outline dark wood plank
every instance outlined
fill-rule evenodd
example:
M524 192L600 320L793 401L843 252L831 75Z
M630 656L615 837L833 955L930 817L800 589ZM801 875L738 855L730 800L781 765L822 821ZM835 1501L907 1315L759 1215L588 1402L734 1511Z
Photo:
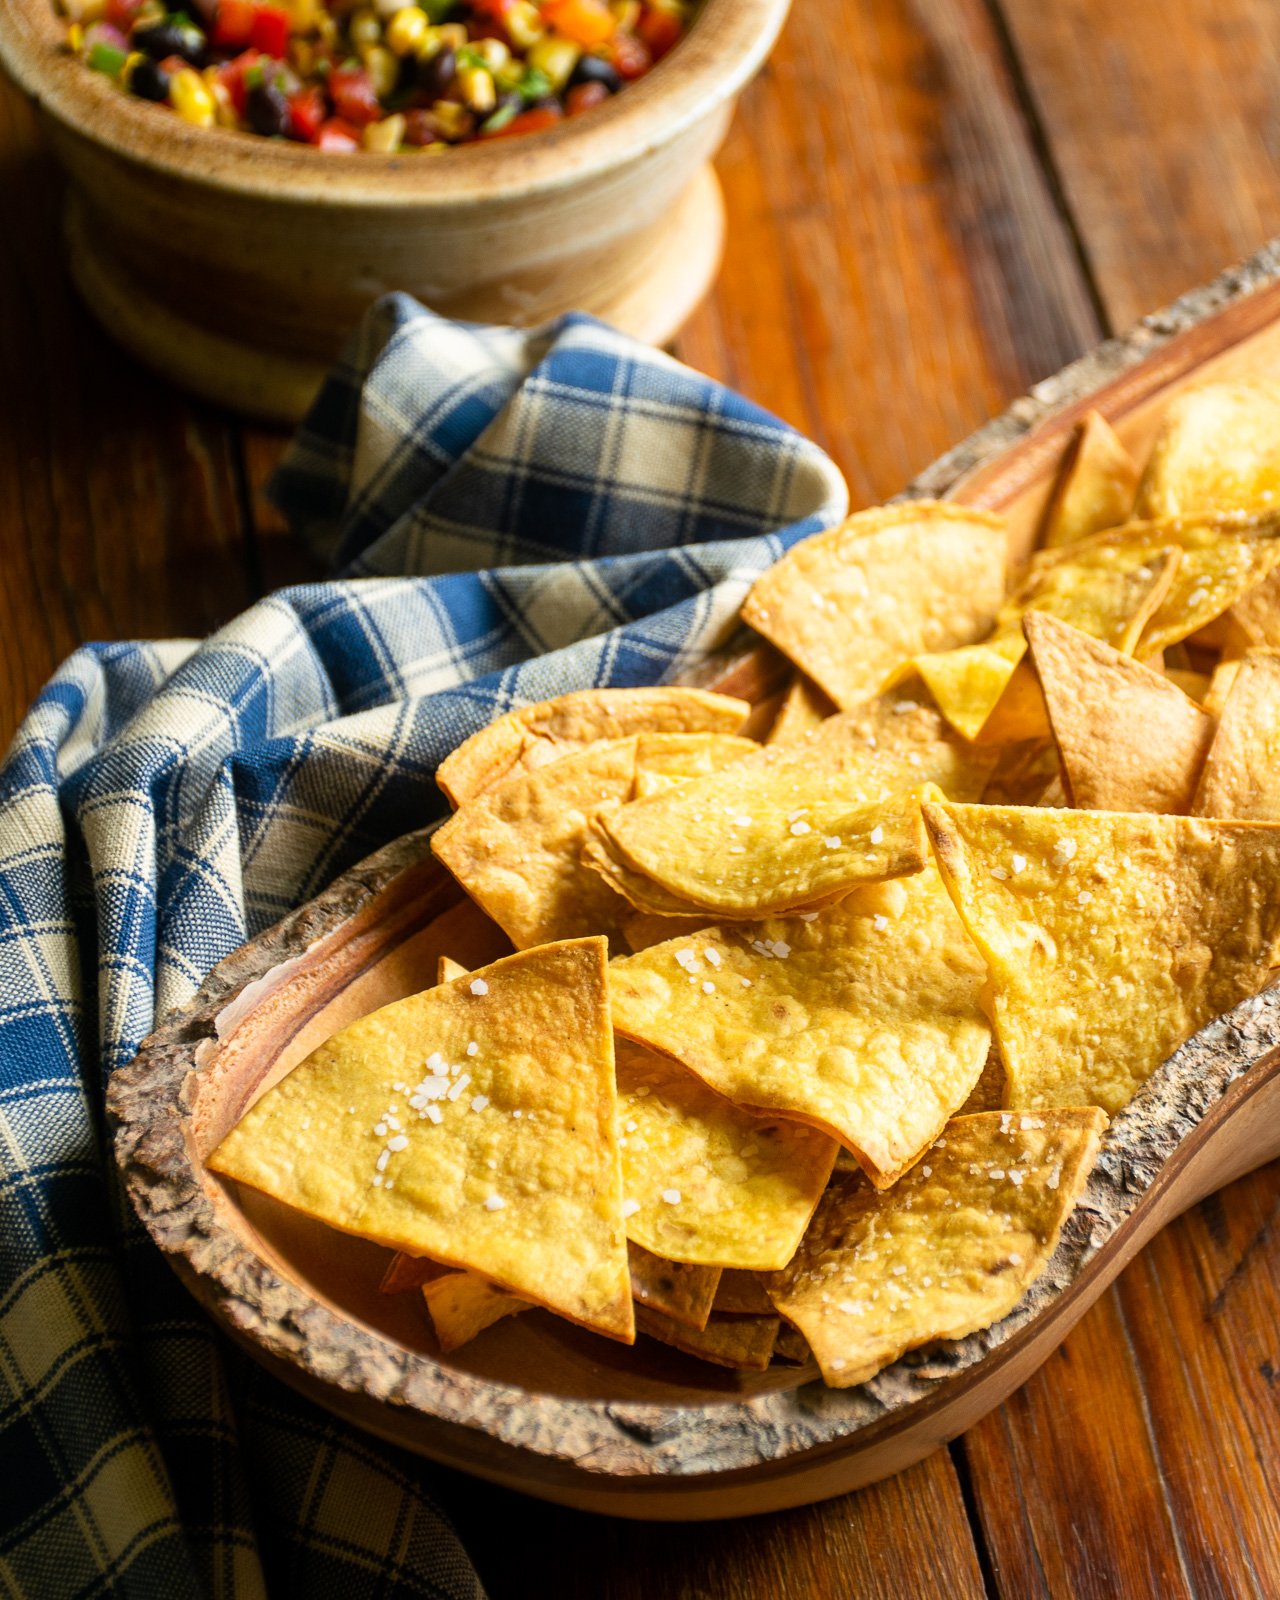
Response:
M33 695L62 659L84 640L203 633L242 607L247 598L243 529L232 470L232 436L228 422L183 400L116 350L78 304L62 262L58 184L26 103L0 79L0 186L14 224L0 233L0 364L8 391L0 442L0 743L3 748Z
M489 1489L461 1493L456 1481L444 1494L492 1600L523 1600L536 1590L566 1600L872 1600L901 1600L904 1595L982 1600L984 1587L966 1522L958 1482L946 1450L896 1478L824 1505L728 1523L645 1525L583 1515Z

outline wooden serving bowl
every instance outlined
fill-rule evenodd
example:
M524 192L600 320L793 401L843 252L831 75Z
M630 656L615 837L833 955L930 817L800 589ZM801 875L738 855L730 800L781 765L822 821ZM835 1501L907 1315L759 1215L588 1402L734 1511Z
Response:
M723 204L709 161L723 140L737 95L768 55L791 0L705 0L686 38L650 74L589 114L547 132L424 156L339 155L224 129L199 129L120 90L61 48L65 27L51 0L0 0L0 63L38 104L49 139L70 180L67 223L74 279L105 327L143 361L208 398L268 419L296 420L365 308L385 290L406 290L446 316L529 326L573 308L593 312L638 337L660 344L672 336L706 291L719 265L724 229Z
M1266 991L1210 1025L1173 1055L1110 1126L1095 1172L1046 1272L1012 1314L987 1331L916 1352L856 1390L827 1390L810 1366L739 1375L709 1367L642 1337L633 1350L591 1336L539 1310L501 1324L449 1358L440 1356L419 1296L378 1293L387 1253L206 1173L202 1160L255 1097L347 1021L432 983L439 953L475 966L501 952L506 943L433 862L425 832L393 842L301 910L221 963L193 1001L163 1023L131 1066L114 1075L108 1102L126 1186L146 1226L209 1312L288 1382L367 1430L440 1461L545 1498L633 1518L700 1519L773 1510L838 1494L906 1467L992 1410L1037 1367L1152 1234L1201 1197L1280 1154L1280 988ZM1136 451L1145 450L1167 400L1183 386L1222 376L1280 372L1280 247L1275 248L1062 372L926 472L910 493L948 494L1006 512L1019 543L1028 548L1062 452L1081 411L1095 404ZM762 703L778 687L780 660L757 648L718 674L718 686Z

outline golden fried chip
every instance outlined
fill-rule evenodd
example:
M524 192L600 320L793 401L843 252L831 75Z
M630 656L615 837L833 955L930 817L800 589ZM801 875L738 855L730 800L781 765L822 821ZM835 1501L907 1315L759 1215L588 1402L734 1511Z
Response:
M535 770L509 779L466 802L432 837L433 853L519 949L581 935L616 932L627 907L614 889L580 860L590 821L600 808L629 800L635 781L636 747L634 738L594 744Z
M1022 621L1061 759L1063 780L1071 805L1078 808L1117 811L1186 812L1190 807L1202 763L1214 730L1213 720L1166 677L1046 613L1031 612Z
M636 1306L636 1323L638 1330L685 1353L715 1364L739 1370L764 1370L768 1367L781 1324L777 1315L758 1317L712 1318L700 1333L643 1306Z
M761 746L753 740L734 735L705 733L667 733L638 735L636 742L636 768L633 798L641 798L677 787L692 778L712 773L758 750Z
M976 641L989 631L1004 594L1007 536L1004 521L991 513L939 502L917 501L859 512L839 527L803 540L756 581L742 608L743 619L783 652L843 709L851 709L884 687L905 661L918 654L949 649Z
M791 682L783 698L766 740L768 744L792 743L812 732L828 717L835 714L838 708L826 693L805 674L797 670L793 673Z
M1060 763L1056 746L1050 737L1006 745L997 752L998 760L981 798L984 804L1007 805L1034 805L1039 803L1048 790L1060 778Z
M506 958L461 978L386 1006L337 1033L258 1100L207 1161L209 1169L257 1188L335 1228L463 1269L605 1334L630 1342L632 1305L623 1220L613 1055L603 938L552 944Z
M1153 551L1147 542L1105 543L1096 537L1084 544L1041 553L1034 558L1022 582L1001 608L993 635L985 641L958 650L918 657L913 663L945 716L967 738L977 738L1011 684L1027 647L1020 622L1032 609L1048 612L1127 653L1134 649L1146 623L1170 585L1182 555L1171 539L1169 549ZM1032 737L1039 731L1033 726L1030 731L1009 729L1005 737ZM1034 691L1032 676L1024 667L1024 677Z
M1220 620L1228 625L1222 643L1234 649L1261 648L1280 648L1280 567L1272 569L1262 581L1237 599Z
M807 1342L797 1329L784 1321L779 1329L773 1352L775 1358L797 1365L804 1365L812 1360L812 1352Z
M878 1193L859 1178L837 1178L824 1197L800 1251L786 1269L765 1281L774 1305L806 1337L827 1385L840 1388L861 1384L908 1351L938 1339L959 1339L1007 1316L1044 1269L1096 1159L1107 1118L1096 1108L1073 1108L1023 1115L990 1112L953 1120L925 1158L888 1193Z
M700 1331L706 1327L721 1277L721 1268L676 1262L655 1255L632 1242L628 1246L632 1293L636 1302L687 1327Z
M392 1257L380 1284L380 1292L386 1294L396 1294L421 1287L436 1278L456 1270L424 1257L416 1257L398 1250Z
M634 910L622 920L622 935L628 949L634 953L682 934L698 931L712 924L714 920L713 914L705 912L688 915L665 915L657 913ZM605 856L606 876L612 870L612 862Z
M1262 378L1210 384L1184 391L1167 408L1138 491L1136 515L1147 519L1219 511L1270 510L1280 503L1280 385Z
M1280 823L1280 651L1249 651L1239 663L1209 750L1193 805L1197 816Z
M616 1046L619 1125L628 1238L658 1256L702 1265L770 1269L785 1263L796 1248L830 1174L835 1154L835 1142L819 1131L796 1122L746 1111L719 1095L683 1066L619 1037Z
M669 686L625 689L595 689L576 691L508 713L474 734L447 757L436 773L437 781L455 808L501 780L565 756L574 748L600 741L622 739L641 732L694 731L736 733L751 712L747 702L697 689Z
M447 1354L467 1343L485 1329L508 1316L532 1309L529 1301L516 1296L470 1272L449 1271L430 1280L421 1287L442 1353Z
M596 815L586 859L639 909L662 914L703 909L736 919L810 908L864 883L918 872L924 859L913 790L934 781L950 796L978 797L996 757L955 737L934 708L889 695L862 709L830 718L803 741L768 747L710 776L691 781L678 790Z
M764 1288L761 1274L735 1269L722 1273L714 1298L714 1311L719 1314L750 1315L774 1315L772 1304Z
M1040 542L1043 547L1052 548L1072 544L1097 532L1112 528L1131 519L1139 477L1137 466L1109 424L1098 412L1090 409L1080 423L1069 446L1045 514Z
M450 957L441 955L437 960L437 984L442 985L464 976L469 969Z
M1242 657L1221 660L1214 669L1210 681L1209 691L1203 703L1204 709L1213 717L1220 717L1239 669Z
M929 804L924 809L934 849L958 909L989 965L995 1030L1009 1079L1007 1105L1016 1108L1097 1104L1112 1113L1122 1107L1175 1048L1210 1020L1264 987L1280 954L1280 826L1161 815Z
M609 974L616 1032L672 1056L739 1105L780 1113L828 1132L853 1152L876 1185L890 1185L917 1157L971 1092L985 1061L992 1036L978 1001L984 971L935 869L930 867L915 877L853 894L811 919L780 919L743 928L725 926L612 962Z
M998 1048L993 1041L979 1080L957 1114L966 1115L986 1111L1003 1109L1006 1095L1006 1073Z
M1175 544L1183 551L1171 582L1147 621L1134 653L1145 659L1190 636L1246 599L1280 563L1280 520L1264 517L1247 526L1236 519L1222 517L1215 519L1181 519L1174 523L1133 524L1130 529L1100 536L1100 541L1114 540L1135 543L1145 538L1153 550L1159 545Z
M1186 668L1165 666L1164 675L1169 681L1174 684L1189 698L1202 707L1211 689L1212 680L1209 674Z

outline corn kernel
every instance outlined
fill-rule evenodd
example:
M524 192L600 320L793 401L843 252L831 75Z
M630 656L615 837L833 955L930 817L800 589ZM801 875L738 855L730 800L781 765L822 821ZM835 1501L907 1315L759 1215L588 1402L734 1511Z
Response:
M460 69L458 75L458 84L464 103L472 110L482 115L493 109L496 103L496 91L492 75L486 68L466 66Z
M491 73L507 65L511 60L511 52L502 41L494 38L485 38L473 42L471 49Z
M361 50L361 60L368 74L375 94L381 99L392 93L398 81L400 67L399 58L382 45L374 45Z
M217 68L209 69L212 78L206 77L215 108L215 122L218 127L235 129L240 127L240 120L229 91L225 85L217 79Z
M351 43L357 50L378 44L382 36L382 26L374 12L367 9L361 9L352 16L348 30Z
M171 75L169 89L170 102L178 116L183 120L200 127L213 127L215 120L215 103L208 87L198 72L191 68L185 68Z
M121 85L125 90L129 89L131 77L138 64L145 58L141 51L131 51L126 57L124 65L121 70L120 79Z
M465 135L474 126L473 119L465 107L455 101L438 100L433 105L431 110L441 131L449 138L457 139Z
M438 26L437 30L441 47L448 46L456 50L464 48L469 44L468 30L465 24L457 23L446 23Z
M429 23L426 13L419 6L406 6L396 11L386 27L386 44L398 57L417 53L425 38Z
M518 0L505 15L503 21L509 37L518 50L528 50L543 34L545 30L540 11L530 0Z
M542 72L557 93L564 88L578 63L582 53L580 47L569 40L558 36L546 36L535 43L528 52L528 64Z
M615 20L617 27L624 30L634 31L639 21L641 8L639 0L610 0L609 9Z
M362 132L361 143L366 150L387 153L394 153L402 143L406 125L406 120L403 114L396 113L377 122L367 125Z
M73 23L68 27L66 37L67 48L78 55L84 48L84 29L79 23Z

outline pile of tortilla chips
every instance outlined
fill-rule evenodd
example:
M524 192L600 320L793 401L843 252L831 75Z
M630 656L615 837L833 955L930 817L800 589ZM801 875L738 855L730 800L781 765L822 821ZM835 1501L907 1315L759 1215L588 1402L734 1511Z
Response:
M511 712L461 745L438 773L455 813L434 835L434 852L471 897L485 935L450 955L514 946L514 953L471 971L446 958L418 993L347 1026L262 1096L208 1158L209 1167L393 1251L383 1289L419 1294L443 1353L536 1306L625 1344L641 1334L737 1372L811 1360L831 1386L862 1383L910 1349L983 1329L1010 1312L1048 1262L1114 1116L1189 1035L1268 983L1280 951L1280 387L1255 382L1193 391L1174 403L1144 469L1096 413L1081 423L1046 506L1038 551L1010 571L1006 528L992 513L926 501L866 512L797 546L754 586L742 614L795 668L772 727L746 738L747 703L689 688L581 691Z

